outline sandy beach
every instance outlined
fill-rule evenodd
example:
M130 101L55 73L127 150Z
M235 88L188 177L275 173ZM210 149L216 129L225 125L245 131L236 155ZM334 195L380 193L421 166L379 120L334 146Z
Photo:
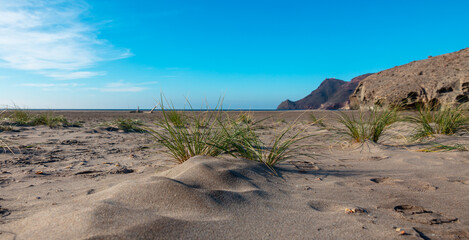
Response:
M74 121L83 121L83 127L51 128L45 126L15 127L16 131L2 132L2 137L13 147L14 153L3 151L0 155L0 239L290 239L469 239L469 153L465 151L424 151L436 143L469 145L469 134L464 132L451 136L438 136L420 143L410 143L405 140L409 127L407 123L395 123L379 143L354 144L337 132L336 114L332 111L314 111L315 117L324 118L326 127L311 125L310 112L297 111L275 112L252 112L255 119L269 118L261 123L256 131L267 141L273 137L274 133L299 117L299 125L308 127L304 134L313 135L303 142L308 146L300 150L309 155L291 159L276 166L278 177L261 163L235 158L227 154L216 157L197 156L180 165L168 155L164 147L158 144L146 133L128 133L110 128L107 123L118 117L140 119L149 127L159 130L153 123L161 114L133 114L125 112L65 111L56 113Z

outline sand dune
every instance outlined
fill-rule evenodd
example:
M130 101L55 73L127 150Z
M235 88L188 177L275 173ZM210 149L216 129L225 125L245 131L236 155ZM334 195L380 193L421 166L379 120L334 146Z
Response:
M248 237L253 235L241 229L229 229L246 223L238 221L243 220L267 229L273 220L280 223L282 219L271 205L272 198L276 198L276 202L284 203L284 209L278 209L282 212L291 207L287 200L289 195L274 193L278 187L271 172L261 164L245 161L200 156L191 159L184 163L158 175L123 183L89 197L78 199L60 207L40 212L16 224L17 237L21 239L37 239L120 238L124 239L145 238L149 239L160 238L165 239L169 238L214 237L221 238L229 236L236 237ZM274 219L262 219L265 211L274 213ZM304 210L309 210L309 205L302 203ZM261 222L251 222L254 218Z

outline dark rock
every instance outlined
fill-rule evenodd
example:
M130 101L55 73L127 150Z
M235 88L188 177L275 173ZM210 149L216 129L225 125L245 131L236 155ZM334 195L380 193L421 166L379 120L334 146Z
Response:
M353 92L359 82L367 77L372 74L364 74L353 79L349 82L333 78L329 78L325 80L321 83L319 87L310 94L304 98L295 102L288 100L281 103L277 108L279 110L288 110L311 109L337 109L345 107L348 105L349 97Z

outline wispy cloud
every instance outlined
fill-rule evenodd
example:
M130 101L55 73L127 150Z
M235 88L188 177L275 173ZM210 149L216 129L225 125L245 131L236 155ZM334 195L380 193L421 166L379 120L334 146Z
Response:
M137 87L133 86L135 87L110 87L98 89L101 91L104 92L140 92L145 90L148 88L141 87Z
M24 87L28 87L39 88L44 91L60 91L69 90L72 88L76 89L78 87L84 86L84 84L78 83L21 83L23 84L19 84L19 86Z
M104 92L140 92L148 89L150 85L158 84L158 81L150 81L146 82L134 83L125 82L121 80L121 81L112 82L108 83L101 87L86 87L85 84L79 83L22 83L17 86L39 88L46 91L57 90L65 90L73 88L75 90L97 91Z
M82 86L85 84L71 83L62 83L58 84L52 83L23 83L19 85L21 86L28 87L37 87L41 88L56 87L75 87Z
M42 74L59 80L64 80L79 79L88 78L96 76L102 76L106 74L105 72L98 72L82 71L78 71L76 72L42 72Z
M81 0L74 1L58 0L0 0L0 67L24 70L36 71L40 74L59 79L69 79L86 78L104 74L100 72L83 71L83 69L93 67L97 62L125 58L131 56L130 50L118 50L106 41L97 37L97 29L92 25L83 21L83 17L88 13L89 5Z
M97 89L98 90L104 92L140 92L145 90L149 88L146 87L142 87L142 86L149 85L153 85L159 83L156 81L145 82L137 83L127 83L123 81L119 81L117 82L112 82L105 85L105 87Z

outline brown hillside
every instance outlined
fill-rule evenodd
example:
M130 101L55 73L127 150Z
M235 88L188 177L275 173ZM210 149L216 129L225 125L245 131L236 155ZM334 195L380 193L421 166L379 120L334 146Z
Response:
M416 61L379 72L368 77L360 83L350 98L351 106L355 108L376 105L402 105L407 108L412 108L421 103L444 104L461 104L469 102L469 49L467 48L459 51L430 58L424 60Z

